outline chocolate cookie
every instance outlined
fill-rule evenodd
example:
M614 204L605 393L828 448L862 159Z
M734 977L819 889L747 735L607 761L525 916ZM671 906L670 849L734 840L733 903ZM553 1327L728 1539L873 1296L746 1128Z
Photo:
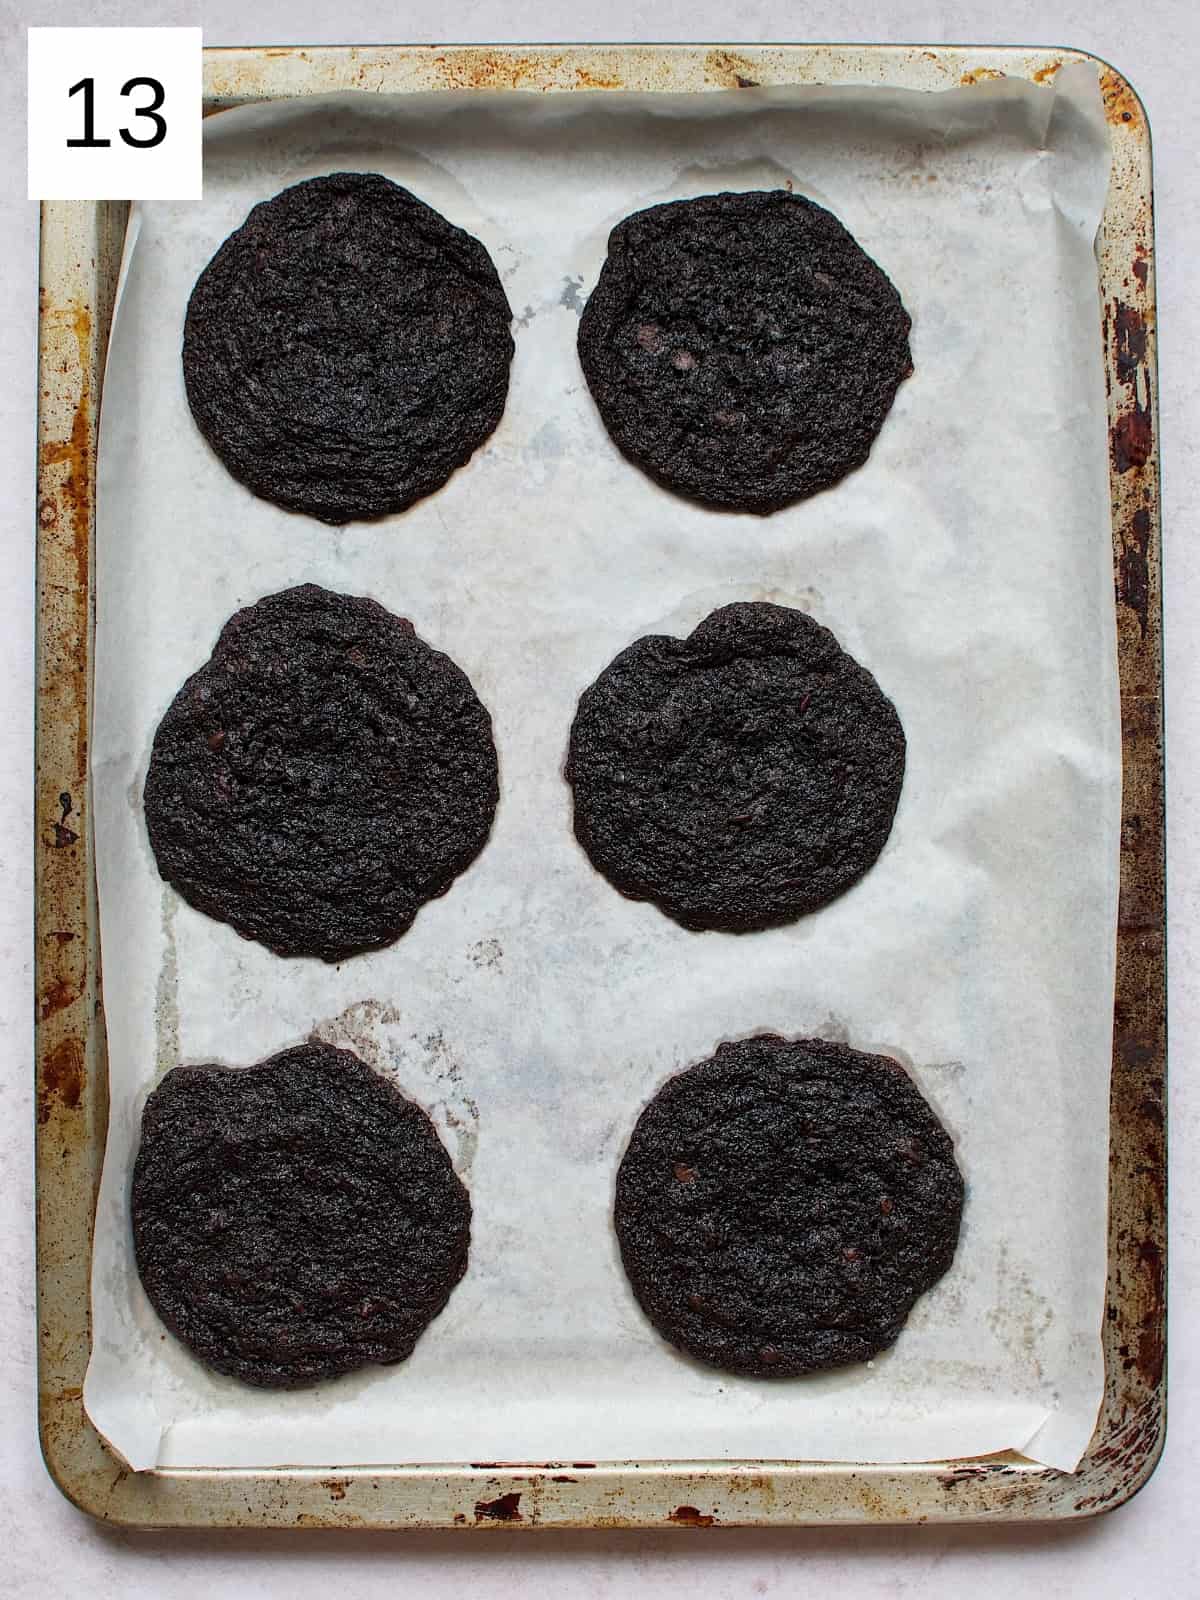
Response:
M444 893L486 843L498 798L498 769L489 716L462 670L376 602L305 585L270 596L236 613L224 627L211 658L180 689L157 729L143 795L148 830L160 873L190 904L283 955L315 955L329 961L389 944L406 931L423 903Z
M766 1035L722 1045L713 1057L671 1078L641 1113L621 1163L616 1184L615 1225L625 1270L643 1311L666 1339L702 1362L739 1374L766 1377L792 1376L868 1359L895 1342L916 1300L942 1277L953 1260L959 1233L964 1188L949 1136L898 1062L831 1043Z
M510 305L485 246L405 190L377 173L338 173L301 182L255 207L243 225L225 241L198 279L188 305L182 354L187 395L196 424L231 474L257 495L335 525L403 510L438 488L491 434L503 414L513 348Z
M470 1200L426 1114L354 1055L314 1041L244 1069L191 1065L171 1069L146 1102L132 1185L132 1221L137 1271L162 1322L208 1366L256 1387L294 1388L370 1365L405 1360L466 1271L471 1219Z
M857 881L876 860L890 833L904 775L905 739L896 711L870 674L843 651L832 634L803 612L767 603L737 603L713 611L687 639L648 635L621 652L583 695L571 730L566 775L574 790L574 832L593 863L624 895L650 901L687 928L743 932L787 923L830 902Z
M766 514L828 487L865 461L903 379L913 371L908 339L911 322L892 283L831 213L801 196L780 190L717 194L654 206L626 218L610 233L608 255L580 323L578 344L582 368L607 430L622 452L664 486L718 508Z

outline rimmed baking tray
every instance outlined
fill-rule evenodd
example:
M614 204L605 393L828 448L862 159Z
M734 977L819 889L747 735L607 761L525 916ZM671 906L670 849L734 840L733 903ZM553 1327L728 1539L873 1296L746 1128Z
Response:
M528 1527L795 1525L846 1522L1045 1520L1085 1515L1126 1501L1151 1474L1165 1439L1165 937L1158 458L1150 129L1137 96L1117 71L1080 52L946 46L371 47L206 50L204 65L205 114L248 102L351 89L394 92L474 88L596 93L620 89L701 92L763 84L873 82L931 90L1007 76L1047 83L1065 62L1092 61L1099 71L1113 147L1112 176L1098 243L1109 416L1113 554L1123 732L1123 820L1111 1098L1108 1298L1103 1335L1106 1385L1098 1426L1077 1472L1067 1475L1014 1456L883 1466L794 1461L502 1462L359 1468L129 1471L101 1440L82 1409L82 1386L90 1348L89 1282L92 1226L107 1124L107 1068L88 775L94 609L93 557L97 418L127 202L47 202L42 206L39 329L38 624L36 774L36 1004L39 1413L42 1448L54 1480L79 1507L114 1523L137 1526Z

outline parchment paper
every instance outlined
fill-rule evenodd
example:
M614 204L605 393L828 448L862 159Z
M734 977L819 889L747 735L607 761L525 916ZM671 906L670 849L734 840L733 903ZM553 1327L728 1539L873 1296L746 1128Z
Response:
M93 1269L94 1351L84 1391L89 1416L133 1467L641 1458L936 1460L1012 1448L1071 1469L1092 1430L1101 1393L1108 1095L1119 812L1119 733L1097 282L1092 246L1106 187L1109 144L1091 72L1064 68L1052 88L1004 83L934 95L865 88L737 91L703 96L367 95L235 111L206 123L204 201L146 204L137 212L104 390L93 774L112 1108ZM186 907L157 877L139 801L155 725L236 607L305 580L377 598L465 668L494 717L503 791L490 846L394 948L341 964L282 960ZM957 1263L881 1359L817 1379L755 1383L700 1368L662 1342L635 1308L609 1224L614 1170L639 1109L666 1077L733 1036L766 1029L836 1038L904 1060L955 1136L969 1194ZM203 1370L155 1319L134 1272L126 1201L145 1094L176 1061L248 1064L315 1032L364 1054L432 1112L472 1193L475 1218L469 1273L410 1361L295 1394L258 1393ZM512 298L517 349L506 416L490 443L441 492L399 517L337 531L255 499L231 479L191 424L179 365L183 314L196 275L253 204L306 175L346 168L383 170L485 240ZM645 632L690 630L713 606L741 596L805 606L881 681L908 732L908 773L890 844L859 887L794 927L747 937L690 933L611 890L575 845L561 763L577 696L617 651ZM866 466L830 492L765 520L707 511L660 491L609 444L577 367L575 331L613 224L632 210L675 196L785 183L831 207L889 274L912 312L914 366Z

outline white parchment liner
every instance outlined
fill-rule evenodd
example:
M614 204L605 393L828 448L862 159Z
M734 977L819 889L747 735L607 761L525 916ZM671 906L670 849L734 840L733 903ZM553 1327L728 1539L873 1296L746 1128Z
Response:
M1070 1469L1092 1430L1101 1393L1109 1070L1119 814L1119 728L1097 281L1092 245L1107 185L1108 141L1094 75L1068 66L1049 88L1008 82L933 95L876 88L752 90L693 96L458 94L322 99L232 111L206 123L204 201L138 207L106 377L101 443L94 790L112 1111L95 1241L88 1415L133 1467L665 1458L928 1460L1013 1448ZM377 598L465 668L494 717L503 793L490 846L393 949L343 962L284 961L189 909L159 880L139 802L156 722L236 607L305 580ZM836 1038L904 1060L954 1135L970 1193L955 1267L917 1307L895 1350L869 1364L809 1380L754 1383L701 1368L664 1345L638 1312L620 1268L609 1220L614 1171L637 1111L667 1076L734 1036L763 1029ZM433 1114L474 1198L469 1274L408 1362L287 1396L253 1391L204 1371L156 1321L133 1270L127 1189L145 1094L176 1061L249 1064L313 1032L363 1053ZM517 349L506 416L488 445L441 492L399 517L335 531L257 500L231 479L190 421L179 362L184 309L197 273L254 203L302 177L336 169L383 170L487 243L513 303ZM749 937L689 933L611 890L575 845L561 765L577 695L620 648L647 631L686 632L720 602L762 596L805 607L874 673L898 707L909 740L906 784L889 846L860 886L797 926ZM914 366L866 466L830 492L765 520L711 512L670 496L619 457L604 433L576 362L577 319L617 219L673 196L787 183L831 208L892 277L912 314Z

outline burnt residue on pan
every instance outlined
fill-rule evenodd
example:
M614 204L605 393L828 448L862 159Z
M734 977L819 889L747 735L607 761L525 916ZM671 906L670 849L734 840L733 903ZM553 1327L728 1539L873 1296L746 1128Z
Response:
M1153 405L1146 359L1149 331L1145 312L1136 305L1114 299L1106 310L1104 322L1110 357L1110 369L1117 383L1126 392L1115 399L1119 410L1110 427L1110 444L1113 467L1120 476L1141 468L1149 461L1153 448Z
M511 1523L523 1521L519 1506L522 1494L515 1492L509 1492L489 1501L482 1500L475 1503L474 1512L475 1522L502 1522Z
M41 1123L48 1121L55 1103L72 1110L78 1106L83 1091L84 1077L83 1049L78 1039L68 1035L46 1053L42 1063L42 1080L38 1101L38 1118Z
M89 957L87 942L76 937L83 922L90 866L82 849L88 758L90 536L95 486L94 317L92 307L73 301L58 307L43 291L40 307L42 355L41 426L38 485L39 603L37 828L37 1003L39 1077L37 1093L38 1127L73 1152L86 1132L80 1113L87 1083L85 1042L88 1018L80 1014Z
M1111 1095L1109 1298L1105 1322L1106 1390L1099 1429L1063 1501L1075 1515L1087 1515L1124 1501L1147 1479L1162 1446L1164 1416L1165 1312L1165 987L1161 608L1152 239L1148 136L1143 109L1128 83L1106 67L1099 76L1113 147L1112 190L1099 242L1103 298L1103 334L1109 389L1109 454L1123 751L1122 823Z
M701 1528L707 1528L715 1525L717 1521L716 1515L701 1513L697 1507L690 1505L679 1505L665 1518L668 1522L677 1525Z
M1118 556L1117 579L1117 590L1119 598L1136 616L1140 630L1144 634L1148 625L1148 612L1150 596L1149 548L1152 531L1152 518L1146 506L1139 506L1131 514Z

